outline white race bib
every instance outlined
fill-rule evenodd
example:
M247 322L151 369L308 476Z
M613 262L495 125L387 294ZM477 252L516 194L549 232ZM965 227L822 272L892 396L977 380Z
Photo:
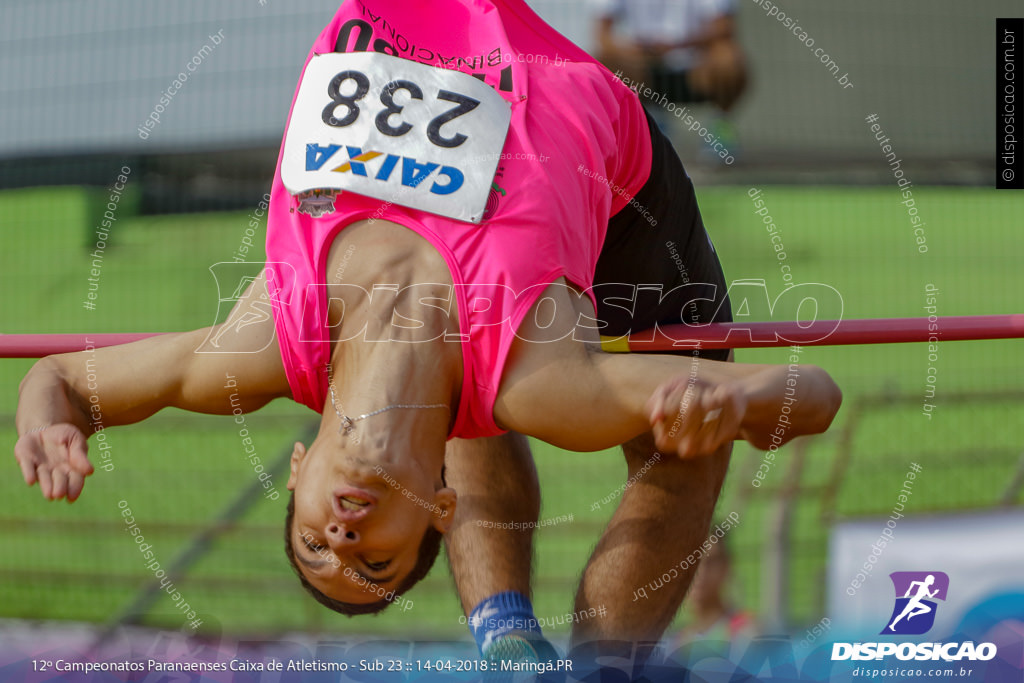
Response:
M379 53L361 52L318 54L311 59L302 79L285 140L282 174L283 183L293 196L319 189L349 191L418 210L473 223L480 223L511 119L511 106L490 87L468 74L437 68Z

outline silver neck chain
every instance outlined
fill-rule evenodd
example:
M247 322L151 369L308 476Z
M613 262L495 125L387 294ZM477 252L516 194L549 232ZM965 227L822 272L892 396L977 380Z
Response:
M340 420L338 433L347 436L354 430L356 422L382 413L394 409L433 409L438 408L451 409L447 404L393 404L377 410L354 417L346 416L341 411L336 397L331 365L327 364L327 369L329 390L332 405L336 414Z

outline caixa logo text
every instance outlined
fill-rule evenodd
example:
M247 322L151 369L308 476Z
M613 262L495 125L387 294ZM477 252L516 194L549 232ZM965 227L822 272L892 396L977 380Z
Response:
M341 163L331 170L336 173L346 173L387 183L394 177L399 178L403 186L415 188L433 175L435 180L429 187L429 192L436 195L451 195L463 186L465 179L463 172L454 167L431 162L422 163L413 158L403 157L372 150L364 152L362 148L346 145L347 160L337 153L342 149L342 145L332 144L323 146L316 143L308 143L306 147L306 172L320 171L328 162Z

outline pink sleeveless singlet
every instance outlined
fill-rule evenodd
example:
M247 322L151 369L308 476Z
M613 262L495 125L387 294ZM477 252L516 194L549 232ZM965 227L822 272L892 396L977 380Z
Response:
M267 271L279 346L294 400L322 413L327 395L326 365L330 356L325 291L327 254L334 239L346 226L371 217L400 224L427 239L446 261L454 282L462 334L464 382L452 437L477 438L501 433L492 415L508 351L522 318L547 285L562 277L585 290L590 287L610 216L622 209L647 180L651 164L651 143L646 117L635 94L592 58L546 24L520 0L425 0L396 3L389 0L348 0L317 40L311 53L375 51L476 75L512 104L512 118L485 220L479 225L457 221L346 192L335 199L334 212L317 218L297 211L298 202L282 184L280 159L272 188L267 237Z

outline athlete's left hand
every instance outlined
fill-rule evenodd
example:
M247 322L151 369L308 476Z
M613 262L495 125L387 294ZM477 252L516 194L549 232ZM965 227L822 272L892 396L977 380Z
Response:
M741 426L747 407L747 400L742 380L734 380L718 383L712 383L690 375L680 375L663 383L649 399L646 406L657 448L664 453L676 452L681 459L714 453L722 445L742 437Z
M38 482L43 496L50 501L66 498L69 503L74 502L82 492L85 478L95 471L88 459L86 436L76 425L62 423L31 431L21 436L15 446L14 452L26 483L30 486Z

